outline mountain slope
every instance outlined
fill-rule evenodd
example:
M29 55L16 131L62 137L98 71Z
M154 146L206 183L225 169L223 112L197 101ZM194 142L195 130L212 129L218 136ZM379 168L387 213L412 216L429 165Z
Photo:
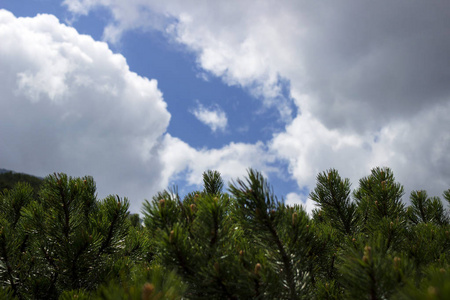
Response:
M16 183L21 182L26 182L30 184L36 192L36 194L39 189L43 181L43 179L32 175L21 173L16 173L13 171L4 169L0 169L0 191L4 191L2 190L6 189L8 190L13 188Z

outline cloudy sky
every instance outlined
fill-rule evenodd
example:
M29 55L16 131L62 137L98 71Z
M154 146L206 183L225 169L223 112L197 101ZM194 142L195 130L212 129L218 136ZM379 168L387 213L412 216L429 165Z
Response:
M426 189L432 195L440 195L450 184L450 4L446 1L379 0L287 1L115 0L1 0L0 8L0 167L42 176L57 171L75 176L92 175L96 181L100 198L112 193L127 197L132 201L132 211L140 211L142 200L151 198L158 190L177 184L181 195L199 187L202 172L208 169L218 169L227 180L244 176L248 166L262 171L273 185L276 193L290 203L305 203L310 189L314 187L317 173L334 167L357 187L359 178L368 175L374 166L389 166L406 189L405 201L412 189Z

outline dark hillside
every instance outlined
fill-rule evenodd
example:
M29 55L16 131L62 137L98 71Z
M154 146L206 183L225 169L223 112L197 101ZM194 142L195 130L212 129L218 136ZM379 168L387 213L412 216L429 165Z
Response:
M16 173L12 171L3 169L0 169L0 191L4 191L2 190L6 189L10 190L14 187L16 183L21 182L26 182L30 184L36 193L39 189L43 181L43 179L38 177L22 173Z

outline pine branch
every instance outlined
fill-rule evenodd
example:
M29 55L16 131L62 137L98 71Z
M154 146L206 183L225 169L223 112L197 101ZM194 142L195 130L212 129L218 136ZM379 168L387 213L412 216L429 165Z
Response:
M4 232L4 228L1 228L0 236L1 258L4 262L6 266L6 269L10 284L13 291L13 295L18 295L18 291L16 283L13 274L13 269L12 269L10 261L8 252L9 252L6 246L6 240Z
M111 220L108 220L110 223L106 237L102 243L98 252L97 256L99 256L104 253L105 249L106 249L111 246L110 245L114 235L116 231L116 227L120 225L116 223L118 223L121 211L120 210L121 202L120 198L116 194L117 200L117 208L113 211Z
M355 230L354 225L357 220L356 209L355 205L351 203L350 196L351 192L349 179L342 180L337 170L332 169L317 175L317 186L310 194L310 198L315 201L333 225L340 229L345 234L350 235Z
M209 170L203 173L203 177L204 189L206 194L215 195L219 195L222 191L224 183L223 182L221 175L218 171L213 171Z
M281 259L283 267L283 272L287 285L289 291L290 299L298 299L295 282L293 268L291 261L272 221L267 211L275 208L276 199L270 187L261 174L251 169L248 172L248 177L247 182L238 179L236 184L234 181L230 185L230 191L236 198L244 215L244 219L247 219L250 225L256 229L255 234L268 234L269 240L274 243Z

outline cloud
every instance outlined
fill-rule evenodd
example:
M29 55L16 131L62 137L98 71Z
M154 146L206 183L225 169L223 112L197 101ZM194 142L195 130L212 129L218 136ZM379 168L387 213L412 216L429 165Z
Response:
M199 65L210 74L220 77L228 84L241 86L248 89L257 97L263 98L266 105L276 107L281 111L289 111L286 98L282 96L283 82L289 81L288 94L295 102L297 114L293 119L287 118L285 131L275 134L272 141L267 141L267 149L289 162L291 176L296 179L300 187L313 187L316 172L335 166L356 185L358 178L369 173L371 167L378 165L392 166L399 179L409 188L430 188L436 195L448 187L450 176L443 166L450 164L450 158L444 149L448 144L448 118L446 114L450 97L450 61L447 56L450 51L450 40L444 28L450 28L450 5L443 2L378 1L367 4L354 0L343 0L324 3L305 1L226 1L205 1L200 5L193 5L193 1L132 1L104 0L100 1L66 0L66 4L80 5L84 10L93 5L102 5L114 12L111 24L120 28L122 32L135 28L151 28L152 24L144 22L143 14L149 12L166 17L166 27L152 27L158 30L162 30L176 41L186 46L196 55Z
M228 120L224 111L220 109L220 107L216 105L215 107L208 109L204 107L201 103L197 101L197 107L191 111L194 116L201 122L210 127L213 132L219 130L223 132L226 128Z
M163 31L169 39L184 45L197 56L197 63L210 74L222 78L227 84L239 86L249 90L256 98L261 98L265 106L276 109L280 112L283 120L290 121L292 112L290 98L283 94L283 86L284 78L280 77L278 72L270 69L271 63L278 63L279 57L286 62L289 58L290 53L285 52L283 48L278 47L288 35L279 36L278 30L281 25L289 25L280 10L264 3L256 5L250 1L237 1L225 3L202 1L200 5L197 1L152 1L132 0L125 2L117 0L65 0L64 4L73 14L84 15L99 7L108 8L113 18L105 28L104 35L107 41L117 42L125 31L137 29L146 31L155 30ZM282 23L276 29L265 17L271 14ZM266 41L270 40L270 44L260 44L261 39ZM278 54L273 56L267 49L273 50ZM214 11L214 16L209 12ZM248 29L252 31L250 35Z
M278 157L286 159L289 163L289 171L298 184L302 188L306 187L310 188L315 185L316 175L322 171L331 168L350 173L352 181L356 183L359 178L365 175L365 172L370 171L370 166L366 159L371 156L370 143L370 137L362 136L352 133L343 133L336 129L331 130L326 127L312 115L306 112L297 118L287 127L285 131L276 135L270 143L270 148Z
M180 139L171 136L167 134L164 140L164 146L161 155L166 167L164 171L164 177L168 177L185 172L184 176L188 184L193 185L200 185L202 182L202 173L207 170L216 170L220 172L225 182L247 175L247 168L253 168L262 172L266 177L278 171L275 165L276 159L274 155L270 154L266 146L261 141L255 144L235 143L231 143L219 149L194 149Z
M39 15L33 18L17 18L8 11L0 10L0 88L2 95L0 102L0 166L43 176L53 172L65 172L73 176L93 175L97 183L101 197L114 193L132 198L134 211L140 210L140 201L151 196L167 184L167 180L161 176L164 166L158 154L170 117L156 81L144 78L130 71L124 57L111 51L106 43L94 41L91 37L78 34L76 30L60 23L53 15Z
M142 201L168 186L169 181L181 173L187 174L187 183L194 185L201 184L203 172L208 169L220 170L227 181L233 178L245 176L247 167L254 167L268 174L277 169L270 165L274 160L263 143L250 144L232 143L220 149L195 149L184 142L166 133L170 117L156 80L144 78L130 71L124 57L111 51L106 43L93 40L90 36L79 34L75 29L62 24L53 15L39 15L33 18L17 18L7 10L0 10L0 66L0 88L2 95L0 102L0 167L42 176L55 172L64 172L72 176L92 175L96 181L100 199L111 193L130 198L132 211L139 212ZM209 110L199 105L195 111L200 119L214 130L225 130L227 117L219 110Z
M290 193L286 195L285 204L291 206L298 205L302 206L305 211L311 216L314 209L318 209L318 205L312 200L309 198L305 199L307 200L302 200L302 197L298 194L294 193Z

